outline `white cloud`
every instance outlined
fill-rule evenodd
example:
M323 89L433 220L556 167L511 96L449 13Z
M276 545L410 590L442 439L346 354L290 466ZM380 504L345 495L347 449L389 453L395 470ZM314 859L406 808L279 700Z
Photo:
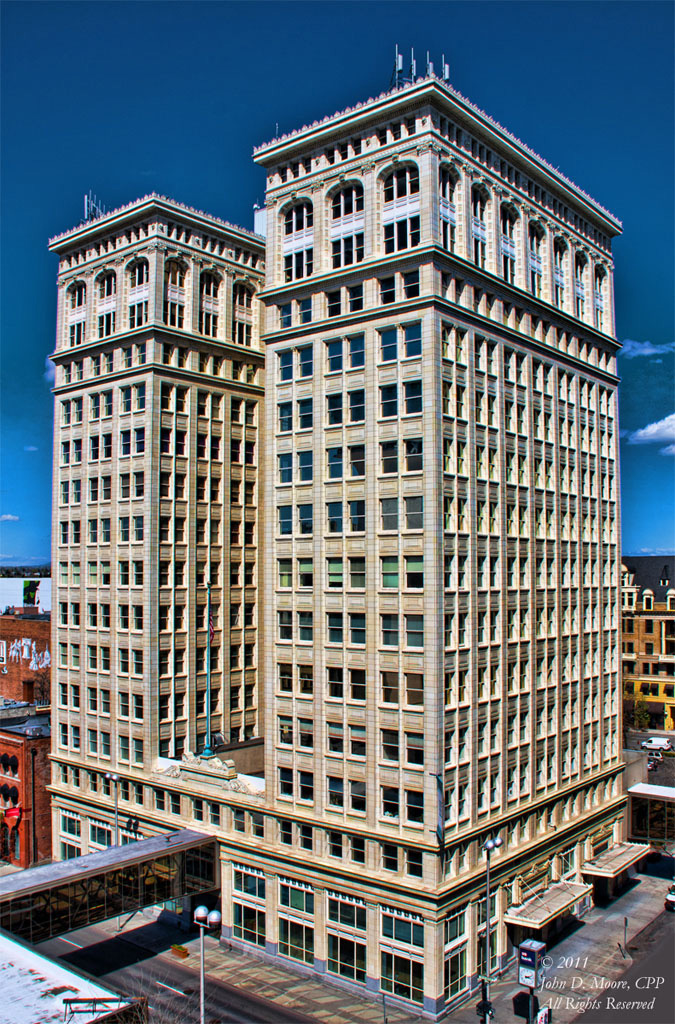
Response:
M43 375L45 380L52 386L55 382L55 366L53 362L47 356L45 359L45 370Z
M38 447L31 445L26 445L28 446L24 446L23 450L26 452L34 452L38 451Z
M624 339L622 343L623 346L619 353L619 355L629 359L644 357L663 355L675 351L675 342L670 342L663 344L654 344L649 341L637 341L630 339Z
M0 522L15 522L19 521L19 517L15 515L11 514L2 514L0 517Z
M662 443L667 442L666 446L660 450L663 455L675 455L675 413L673 413L659 421L654 422L629 434L628 439L630 444Z

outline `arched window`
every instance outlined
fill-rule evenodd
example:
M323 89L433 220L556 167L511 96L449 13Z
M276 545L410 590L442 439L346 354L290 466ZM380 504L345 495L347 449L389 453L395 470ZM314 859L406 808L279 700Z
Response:
M534 221L529 223L528 234L528 246L530 289L533 295L537 297L541 297L542 291L542 280L543 254L545 233L543 227L538 223Z
M211 337L216 337L218 332L220 278L212 272L204 271L200 277L199 332Z
M440 168L439 175L439 204L441 239L442 246L449 251L454 251L456 238L456 211L455 194L459 179L454 169L445 166Z
M484 268L486 263L487 243L487 212L489 197L486 191L481 186L473 186L471 195L472 219L473 257L477 266Z
M333 269L363 261L364 256L364 198L363 187L356 182L341 189L333 195L332 203L331 229L332 263Z
M649 611L653 610L653 593L650 591L645 591L643 594L643 611Z
M419 245L420 233L419 173L415 166L405 166L390 172L383 180L384 198L383 217L385 253L390 253Z
M518 215L514 207L508 204L502 204L500 212L502 262L502 272L504 280L511 284L515 283L516 265L516 227L518 219Z
M581 253L575 254L575 313L578 319L582 319L585 314L585 292L584 275L587 262L585 256Z
M308 200L303 200L287 210L284 216L284 233L283 244L284 266L284 274L286 282L308 277L313 271L313 206Z
M147 284L149 280L149 266L147 260L142 259L133 263L129 270L130 280L129 284L131 289L137 288Z
M606 269L601 265L596 265L594 269L594 307L595 325L599 330L603 330L605 323L605 311L604 292L606 277Z
M179 260L169 260L165 263L164 274L164 320L167 325L182 328L184 323L185 297L185 280L186 268Z
M70 346L80 345L84 342L86 333L86 285L82 282L75 282L68 288L68 338Z
M98 280L99 290L99 298L102 299L112 296L116 294L116 274L113 272L102 275Z
M554 241L554 272L553 276L554 290L554 304L560 308L563 308L565 303L565 264L567 249L566 244L562 238L556 238Z
M128 306L129 328L133 329L144 325L148 320L149 276L149 266L147 260L142 259L133 263L129 269L129 289Z
M69 289L69 304L71 309L77 309L83 307L86 302L86 285L82 282L75 282Z
M115 307L116 295L116 275L113 271L102 275L98 279L97 318L99 339L114 334L116 313Z

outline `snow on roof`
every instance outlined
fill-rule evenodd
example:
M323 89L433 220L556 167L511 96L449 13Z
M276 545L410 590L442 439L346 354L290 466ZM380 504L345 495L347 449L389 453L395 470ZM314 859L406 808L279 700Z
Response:
M42 955L5 934L0 934L0 988L4 1007L2 1019L17 1024L55 1024L64 1020L64 998L116 998L119 994ZM77 1013L78 1024L85 1024L100 1019L101 1009L93 1013ZM120 1006L127 1005L123 1000Z

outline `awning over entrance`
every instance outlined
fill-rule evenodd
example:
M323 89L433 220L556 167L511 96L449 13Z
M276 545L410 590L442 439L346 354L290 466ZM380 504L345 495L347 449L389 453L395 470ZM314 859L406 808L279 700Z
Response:
M570 909L574 904L583 899L592 892L592 885L567 882L559 882L552 885L540 895L533 897L522 904L509 908L504 916L505 923L533 929L541 929L552 920Z
M617 845L594 858L585 862L582 866L582 872L586 875L612 878L616 877L647 854L650 849L649 845L625 842Z

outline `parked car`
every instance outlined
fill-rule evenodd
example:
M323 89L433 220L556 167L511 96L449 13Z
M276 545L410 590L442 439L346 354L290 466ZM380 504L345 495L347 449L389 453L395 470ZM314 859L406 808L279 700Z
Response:
M642 750L651 751L672 751L672 745L670 740L666 738L656 737L651 737L646 740L643 740L640 745Z
M647 765L647 771L652 772L657 771L659 766L659 761L649 758Z
M664 909L668 911L675 912L675 884L670 886L670 887L666 895L664 905Z

